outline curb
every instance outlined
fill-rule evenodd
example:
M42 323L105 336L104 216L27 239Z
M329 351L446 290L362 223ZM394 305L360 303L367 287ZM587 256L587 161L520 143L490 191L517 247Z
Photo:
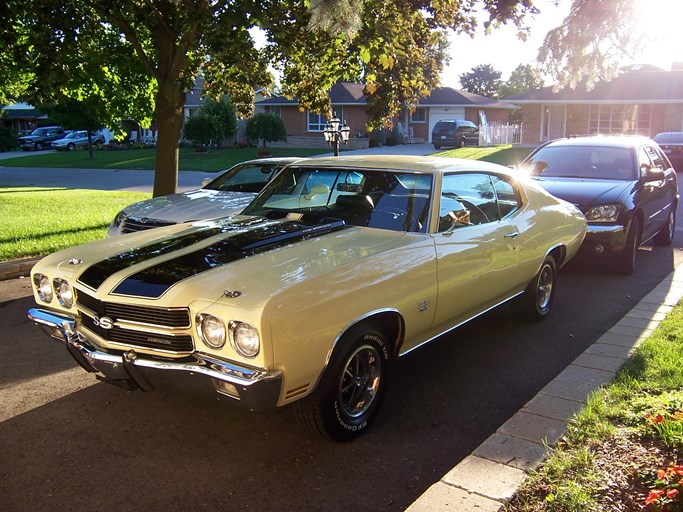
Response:
M405 512L455 511L460 512L499 512L512 497L525 480L528 472L540 466L548 454L548 446L553 446L561 439L572 416L584 407L588 396L597 389L611 382L617 372L643 340L647 338L683 296L683 268L674 270L615 325L587 349L483 443L420 496Z
M35 263L41 259L40 257L10 261L0 263L0 280L5 280L29 276L31 270Z

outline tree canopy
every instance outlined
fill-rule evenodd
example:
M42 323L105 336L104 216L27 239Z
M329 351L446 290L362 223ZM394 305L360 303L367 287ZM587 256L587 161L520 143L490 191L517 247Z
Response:
M460 83L463 89L468 92L492 98L498 97L498 93L501 83L502 72L495 70L491 64L483 64L473 67L471 71L464 73L459 77Z
M537 11L531 0L9 0L0 14L0 101L27 101L37 106L67 99L100 103L104 108L102 123L116 130L120 119L130 118L147 127L153 118L158 127L154 196L174 192L177 186L178 148L186 93L201 72L204 79L204 93L215 98L227 93L242 115L249 115L255 88L272 86L269 64L281 72L283 93L288 97L297 96L300 106L323 114L331 110L327 90L340 79L365 83L371 127L381 126L387 118L397 114L404 105L413 105L437 86L446 55L448 30L471 34L476 26L475 7L488 13L488 29L507 22L517 26L522 37L525 33L524 16ZM562 60L567 50L559 34L551 58L569 64L574 60ZM257 48L250 29L260 28L268 39L265 48ZM607 22L592 22L592 37L606 37ZM577 45L591 43L594 39L577 39ZM598 4L625 2L629 0L606 0ZM578 5L592 3L588 0L572 0ZM612 11L599 11L605 17Z

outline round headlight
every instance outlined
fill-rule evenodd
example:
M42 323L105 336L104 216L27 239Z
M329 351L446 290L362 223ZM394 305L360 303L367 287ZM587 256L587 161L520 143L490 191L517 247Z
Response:
M226 339L226 331L225 326L221 320L213 315L203 314L197 316L197 325L200 336L204 344L211 348L217 349L222 347L225 343Z
M231 322L230 327L231 343L233 347L237 352L245 357L254 357L259 353L260 347L260 341L258 332L256 328L248 324L240 322Z
M44 302L48 303L52 301L53 296L53 292L52 287L50 281L48 277L42 274L34 274L34 283L35 287L40 299Z
M585 218L590 222L612 222L616 221L619 213L619 205L601 205L594 207L590 208L586 213Z
M68 308L72 308L74 301L74 296L73 291L70 285L66 280L60 279L55 279L53 283L56 295L59 302L63 307Z

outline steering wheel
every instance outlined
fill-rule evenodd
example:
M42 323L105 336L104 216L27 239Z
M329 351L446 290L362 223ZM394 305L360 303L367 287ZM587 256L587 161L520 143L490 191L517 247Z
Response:
M486 223L490 222L490 220L486 214L483 210L473 203L465 199L459 198L459 201L471 212L476 211L480 215L481 215ZM477 223L472 222L476 225Z

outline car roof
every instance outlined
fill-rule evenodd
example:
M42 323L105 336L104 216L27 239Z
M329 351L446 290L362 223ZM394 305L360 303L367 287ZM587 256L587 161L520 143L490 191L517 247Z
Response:
M351 155L335 157L311 158L304 159L298 162L298 166L308 166L339 168L356 168L401 171L410 171L431 174L441 174L456 171L491 171L510 175L510 169L500 165L479 160L438 157L398 155L393 156L381 155Z
M654 141L648 137L635 135L593 135L591 136L582 136L558 139L548 142L544 147L557 146L600 146L621 147L630 148L637 147L643 144L653 144Z
M248 160L238 163L241 164L288 164L297 161L301 160L306 157L270 157L268 158L261 158Z

